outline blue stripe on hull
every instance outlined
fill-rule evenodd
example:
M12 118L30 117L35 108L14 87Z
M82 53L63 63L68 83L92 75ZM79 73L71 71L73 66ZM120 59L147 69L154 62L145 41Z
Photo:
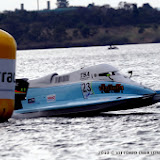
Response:
M22 102L22 104L23 108L18 110L14 111L14 115L19 114L30 114L36 111L38 115L41 115L43 111L43 113L47 112L46 114L50 116L53 115L60 115L63 110L64 114L69 114L73 112L74 111L75 113L82 112L94 112L94 111L98 112L102 110L106 110L106 112L108 108L113 108L114 110L114 104L124 103L133 99L138 99L138 100L144 97L144 95L151 95L151 98L155 92L149 89L142 86L134 86L126 84L114 82L98 81L94 82L91 82L77 83L59 86L44 88L29 88L28 91L27 95L27 99Z

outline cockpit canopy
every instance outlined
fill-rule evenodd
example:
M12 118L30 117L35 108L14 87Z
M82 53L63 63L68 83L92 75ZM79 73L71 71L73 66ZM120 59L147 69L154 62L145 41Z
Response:
M66 84L77 83L75 82L93 81L109 81L122 83L135 84L135 82L130 79L131 78L126 77L119 73L119 71L114 67L107 64L99 64L101 65L97 65L81 69L77 71L62 75L55 74L51 74L45 77L44 77L34 80L29 81L30 85L30 87L39 87L56 86Z

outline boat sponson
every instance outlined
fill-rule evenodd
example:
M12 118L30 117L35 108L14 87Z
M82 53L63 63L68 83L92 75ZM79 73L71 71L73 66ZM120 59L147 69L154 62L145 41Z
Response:
M13 117L18 118L26 118L45 117L49 117L56 116L54 117L63 116L71 116L75 117L80 116L93 116L97 115L101 112L115 111L120 110L124 110L137 108L150 105L153 104L153 97L151 96L147 96L146 98L142 97L130 99L124 99L117 101L111 102L107 102L96 104L83 105L81 106L76 107L66 108L51 110L46 110L35 112L22 113L18 114L18 113L13 114Z

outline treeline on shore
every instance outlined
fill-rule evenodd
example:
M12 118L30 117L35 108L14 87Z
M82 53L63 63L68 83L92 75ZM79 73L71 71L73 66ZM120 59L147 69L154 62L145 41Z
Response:
M27 49L50 48L64 47L87 46L99 46L101 45L139 43L145 43L160 42L160 11L157 9L151 7L148 3L143 5L142 7L138 7L134 4L123 3L118 9L111 8L109 5L99 6L90 5L87 7L74 7L62 8L53 10L31 11L21 10L11 11L7 11L0 14L0 28L10 33L15 39L17 43L18 49Z

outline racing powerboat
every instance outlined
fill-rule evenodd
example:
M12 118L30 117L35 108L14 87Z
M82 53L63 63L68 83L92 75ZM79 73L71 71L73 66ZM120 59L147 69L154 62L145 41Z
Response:
M108 48L109 50L118 49L118 47L110 45Z
M60 75L56 73L51 74L44 77L32 80L24 79L16 79L16 87L15 94L16 96L15 109L12 117L19 118L46 117L51 116L79 116L94 115L102 112L122 110L130 109L150 105L155 103L160 102L160 91L155 91L135 82L129 77L123 75L114 67L107 64L101 64L90 67L81 69L77 71L68 74Z

